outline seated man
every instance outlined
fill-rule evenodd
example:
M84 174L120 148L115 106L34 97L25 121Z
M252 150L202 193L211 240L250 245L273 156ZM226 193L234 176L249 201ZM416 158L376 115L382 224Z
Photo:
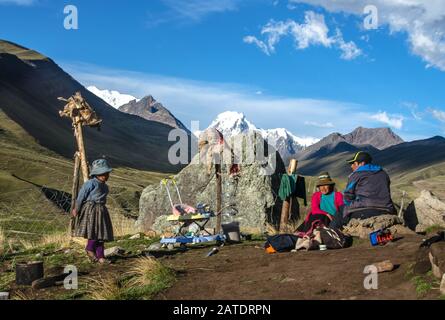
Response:
M351 164L352 173L349 177L347 186L343 194L345 205L342 209L342 214L337 214L329 226L333 228L340 228L347 224L352 219L364 219L385 214L395 214L396 212L394 205L391 198L390 183L390 179L387 173L379 166L372 164L372 157L367 152L357 152L353 158L347 162Z
M335 192L335 183L331 178L328 172L324 172L319 175L317 185L318 191L313 194L311 202L311 209L302 225L297 228L296 234L301 237L312 233L314 228L320 225L328 226L333 218L344 204L343 199L343 195L339 192Z

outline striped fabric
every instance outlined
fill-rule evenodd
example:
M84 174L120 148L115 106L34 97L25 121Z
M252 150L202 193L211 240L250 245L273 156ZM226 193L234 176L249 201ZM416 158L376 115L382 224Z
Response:
M82 237L90 240L113 241L114 239L112 223L110 217L108 210L104 204L96 203L92 201L88 201L83 204L80 212L75 220L75 226L73 232L73 236L78 237Z

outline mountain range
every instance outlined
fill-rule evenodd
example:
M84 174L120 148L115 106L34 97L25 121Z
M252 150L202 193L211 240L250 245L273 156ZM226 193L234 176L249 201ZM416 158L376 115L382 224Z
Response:
M296 136L286 129L282 128L272 129L262 129L258 128L251 122L247 119L243 113L232 111L220 113L209 126L209 128L217 128L224 136L229 137L241 134L245 134L251 131L259 132L263 138L279 152L284 162L286 163L306 147L311 145L318 141L318 139L310 137L301 138ZM195 135L199 135L199 132L195 132Z
M8 122L13 122L22 128L40 145L66 158L72 158L75 150L75 144L70 119L61 119L58 113L65 104L56 98L70 96L78 90L103 120L102 131L85 127L85 140L89 160L106 155L114 165L159 172L176 172L183 167L170 164L168 160L168 151L173 142L168 142L168 134L174 128L187 129L172 113L150 95L139 100L131 95L123 95L116 91L88 89L84 87L49 58L37 52L7 41L0 40L0 111ZM405 142L388 128L369 129L360 127L348 134L333 133L321 140L309 137L299 137L284 128L272 129L259 129L240 112L223 112L209 126L219 129L226 137L248 132L252 130L259 132L273 146L277 149L286 163L292 158L299 159L299 173L313 177L323 171L328 171L335 177L346 177L351 171L345 160L361 149L368 151L373 155L375 162L385 167L390 174L405 175L415 172L424 172L428 168L445 162L445 138L439 137L409 142ZM0 126L0 134L5 131Z
M154 121L166 124L172 127L182 129L190 133L189 129L166 108L161 103L156 101L153 96L149 95L139 99L128 94L124 94L114 90L101 90L94 86L89 86L88 89L97 96L99 97L110 105L122 112L138 116L147 120Z
M176 172L181 168L176 165L172 165L168 160L168 151L173 142L168 142L168 134L172 130L171 126L161 123L144 119L137 116L118 111L84 87L49 58L37 52L7 41L0 40L0 107L7 117L23 128L43 146L52 151L67 158L72 158L75 150L75 143L70 119L59 117L59 110L63 109L64 102L58 101L58 97L70 97L78 90L103 121L102 131L90 128L85 128L85 142L89 160L106 155L113 165L123 166L159 172Z
M111 106L117 109L121 106L128 103L132 101L138 101L140 100L131 95L127 94L123 94L115 90L102 90L98 88L95 86L88 86L87 89L103 100Z

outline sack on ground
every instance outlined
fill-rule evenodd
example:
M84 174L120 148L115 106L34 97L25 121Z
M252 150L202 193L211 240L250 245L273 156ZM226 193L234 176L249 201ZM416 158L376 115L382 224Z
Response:
M326 245L327 249L338 249L345 248L349 247L352 243L352 239L351 237L344 234L339 230L338 229L323 227L319 227L321 228L317 228L317 229L320 233L321 240L324 245Z
M264 246L264 247L268 253L273 253L274 251L279 252L285 252L293 250L295 247L298 237L294 235L290 234L278 234L280 235L276 235L267 237L267 240Z

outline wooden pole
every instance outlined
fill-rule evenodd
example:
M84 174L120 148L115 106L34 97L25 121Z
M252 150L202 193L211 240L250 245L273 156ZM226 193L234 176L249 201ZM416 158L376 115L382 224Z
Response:
M218 213L217 217L216 228L216 234L219 234L221 230L222 215L221 211L222 207L222 181L221 168L221 164L216 162L215 166L216 180L216 212Z
M74 125L76 138L79 152L80 156L80 161L83 179L83 182L86 182L89 178L89 170L87 162L85 148L83 136L82 125L78 123Z
M73 178L72 195L71 200L70 215L71 213L75 207L75 203L78 195L79 187L79 181L80 161L80 156L79 152L76 152L74 156L74 171ZM71 219L70 228L70 234L74 227L74 218Z
M289 221L289 217L291 212L292 204L292 197L289 197L283 201L280 224L280 232L285 232L285 229ZM288 168L288 174L291 175L295 173L297 169L298 162L296 159L292 159Z

